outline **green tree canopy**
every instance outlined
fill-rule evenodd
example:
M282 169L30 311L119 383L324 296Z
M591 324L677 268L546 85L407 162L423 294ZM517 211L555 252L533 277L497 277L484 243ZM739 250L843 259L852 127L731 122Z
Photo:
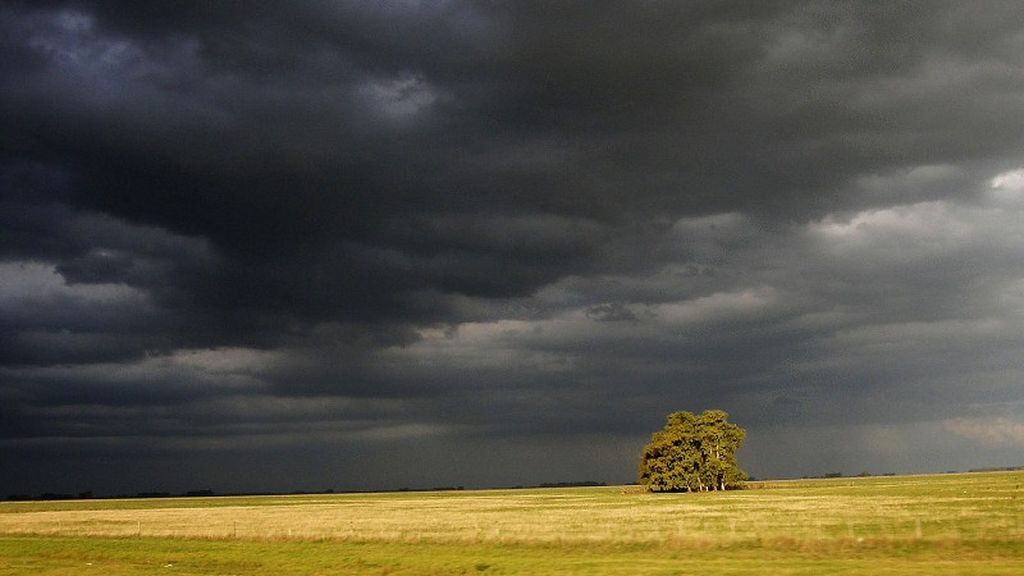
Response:
M651 440L644 448L639 467L639 483L651 491L699 491L722 490L741 487L747 476L738 466L735 455L746 437L745 430L727 420L728 414L721 410L707 410L698 415L683 411L669 414L664 429L653 434Z

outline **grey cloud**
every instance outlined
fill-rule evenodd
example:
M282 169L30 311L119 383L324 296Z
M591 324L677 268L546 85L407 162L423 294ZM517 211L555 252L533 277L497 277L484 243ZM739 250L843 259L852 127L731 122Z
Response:
M586 313L588 318L602 322L633 321L637 320L637 316L632 310L622 303L606 303L593 306L587 309Z
M212 479L229 484L245 453L285 459L305 482L324 485L314 466L336 449L338 481L370 488L343 468L355 462L378 475L381 485L416 484L401 459L412 458L423 477L451 485L474 458L493 463L493 473L466 480L493 483L556 480L572 471L560 458L595 476L629 480L634 450L669 409L721 406L751 428L754 474L793 474L814 459L837 466L958 467L1006 458L999 448L972 454L959 423L1019 418L1019 350L1024 297L1021 240L1023 122L1019 4L990 1L981 11L952 2L851 5L811 2L590 3L576 7L549 3L334 4L151 3L84 1L13 2L0 9L0 443L34 479L61 477L55 458L75 452L146 458L150 470L135 481L152 482L170 459L188 459ZM800 446L796 440L809 429L823 431L820 447ZM903 433L905 450L885 453L883 439ZM562 453L586 447L594 465ZM7 475L0 484L19 487L27 481Z

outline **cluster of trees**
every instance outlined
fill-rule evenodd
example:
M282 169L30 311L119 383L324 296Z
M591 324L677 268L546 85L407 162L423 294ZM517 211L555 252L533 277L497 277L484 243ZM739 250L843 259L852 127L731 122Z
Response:
M737 465L736 454L746 436L745 430L728 421L728 414L721 410L707 410L698 415L683 411L669 414L665 428L653 434L651 440L643 450L639 470L639 483L649 490L663 492L671 491L680 492L723 490L741 487L747 476Z

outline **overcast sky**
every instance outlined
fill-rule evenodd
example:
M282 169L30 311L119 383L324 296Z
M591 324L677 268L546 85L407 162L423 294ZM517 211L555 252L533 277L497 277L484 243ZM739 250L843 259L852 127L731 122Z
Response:
M0 496L21 492L252 491L508 485L571 480L634 481L639 450L669 411L722 408L749 433L740 464L756 477L932 471L1024 464L1024 5L1018 2L363 2L155 2L83 0L4 2L0 10Z

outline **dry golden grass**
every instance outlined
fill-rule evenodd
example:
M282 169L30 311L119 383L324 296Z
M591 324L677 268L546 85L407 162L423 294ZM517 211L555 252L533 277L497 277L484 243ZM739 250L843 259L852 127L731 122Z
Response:
M328 540L354 542L403 543L650 545L700 547L748 543L784 547L816 546L839 547L916 541L949 542L991 541L1024 543L1024 473L992 473L888 478L868 478L755 483L752 490L702 494L643 494L627 487L415 493L353 494L284 497L24 503L0 503L0 535L43 535L265 540Z

